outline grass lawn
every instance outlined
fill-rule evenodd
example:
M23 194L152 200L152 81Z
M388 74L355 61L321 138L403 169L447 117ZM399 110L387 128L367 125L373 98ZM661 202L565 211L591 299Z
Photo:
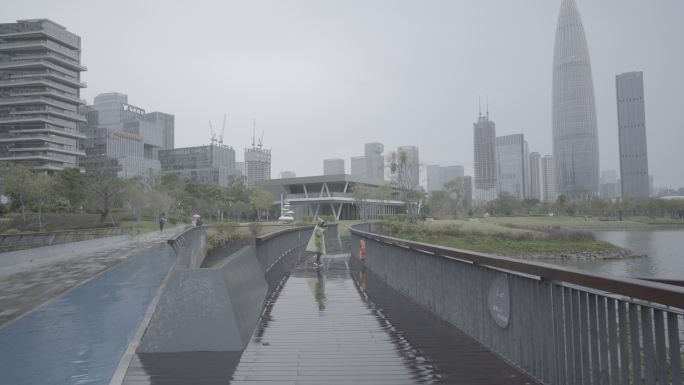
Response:
M561 229L576 230L599 230L622 229L645 229L653 225L665 224L682 223L665 218L653 218L639 217L631 218L621 221L602 221L595 218L573 217L556 216L552 217L500 217L478 218L479 222L500 225L510 224L532 228L549 227L560 227Z
M416 241L446 246L466 250L504 255L519 255L545 253L586 252L593 252L619 250L619 247L603 241L596 240L576 241L548 239L519 240L502 238L495 235L451 236L441 235L421 235L408 235L406 237Z
M398 233L393 235L401 238L473 251L503 255L550 254L596 252L618 252L620 248L607 242L591 239L591 237L572 236L575 231L582 229L582 226L561 226L564 234L553 236L546 232L532 228L552 228L562 221L537 222L533 221L511 221L519 218L491 218L494 220L486 219L458 220L438 220L427 222L416 227L405 227ZM510 223L530 228L526 229L506 227Z
M159 226L158 222L154 221L119 221L119 227L128 227L133 228L133 235L136 236L142 235L154 231L159 231ZM168 222L166 226L170 225Z

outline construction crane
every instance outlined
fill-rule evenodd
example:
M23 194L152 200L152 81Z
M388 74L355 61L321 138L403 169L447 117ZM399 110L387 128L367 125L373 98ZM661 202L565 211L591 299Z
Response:
M252 148L255 148L255 125L256 119L253 119L253 133Z
M225 112L224 115L222 129L221 134L219 138L219 144L223 144L223 140L225 132L226 119L227 115Z
M216 134L213 129L213 127L211 121L209 121L210 135L210 143L213 144L216 142Z

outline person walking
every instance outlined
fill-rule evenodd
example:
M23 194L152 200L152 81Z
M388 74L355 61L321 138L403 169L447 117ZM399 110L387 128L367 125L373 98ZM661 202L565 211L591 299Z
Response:
M326 254L324 235L325 233L325 228L323 227L325 223L322 219L319 218L317 225L314 227L313 232L305 250L316 254L316 260L314 264L317 268L321 265L320 261L321 255Z
M164 231L163 230L164 224L165 224L167 220L164 213L162 213L159 218L159 224L160 232Z

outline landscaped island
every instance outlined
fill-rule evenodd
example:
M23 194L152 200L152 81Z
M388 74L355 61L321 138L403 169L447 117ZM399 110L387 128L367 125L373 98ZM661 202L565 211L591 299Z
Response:
M607 229L642 228L651 226L646 224L635 222L626 223L622 222L611 223L579 218L544 218L507 217L503 218L484 218L465 220L439 220L410 224L393 220L376 223L375 229L384 234L400 238L479 252L513 257L535 259L614 259L640 257L644 256L604 241L596 240L593 234L587 230Z

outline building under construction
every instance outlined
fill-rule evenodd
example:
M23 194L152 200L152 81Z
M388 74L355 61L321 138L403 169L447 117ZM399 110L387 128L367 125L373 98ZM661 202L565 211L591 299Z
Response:
M244 172L247 188L254 188L257 184L257 182L271 179L271 150L263 148L263 130L257 144L255 141L255 135L253 135L252 147L245 149L244 156Z

